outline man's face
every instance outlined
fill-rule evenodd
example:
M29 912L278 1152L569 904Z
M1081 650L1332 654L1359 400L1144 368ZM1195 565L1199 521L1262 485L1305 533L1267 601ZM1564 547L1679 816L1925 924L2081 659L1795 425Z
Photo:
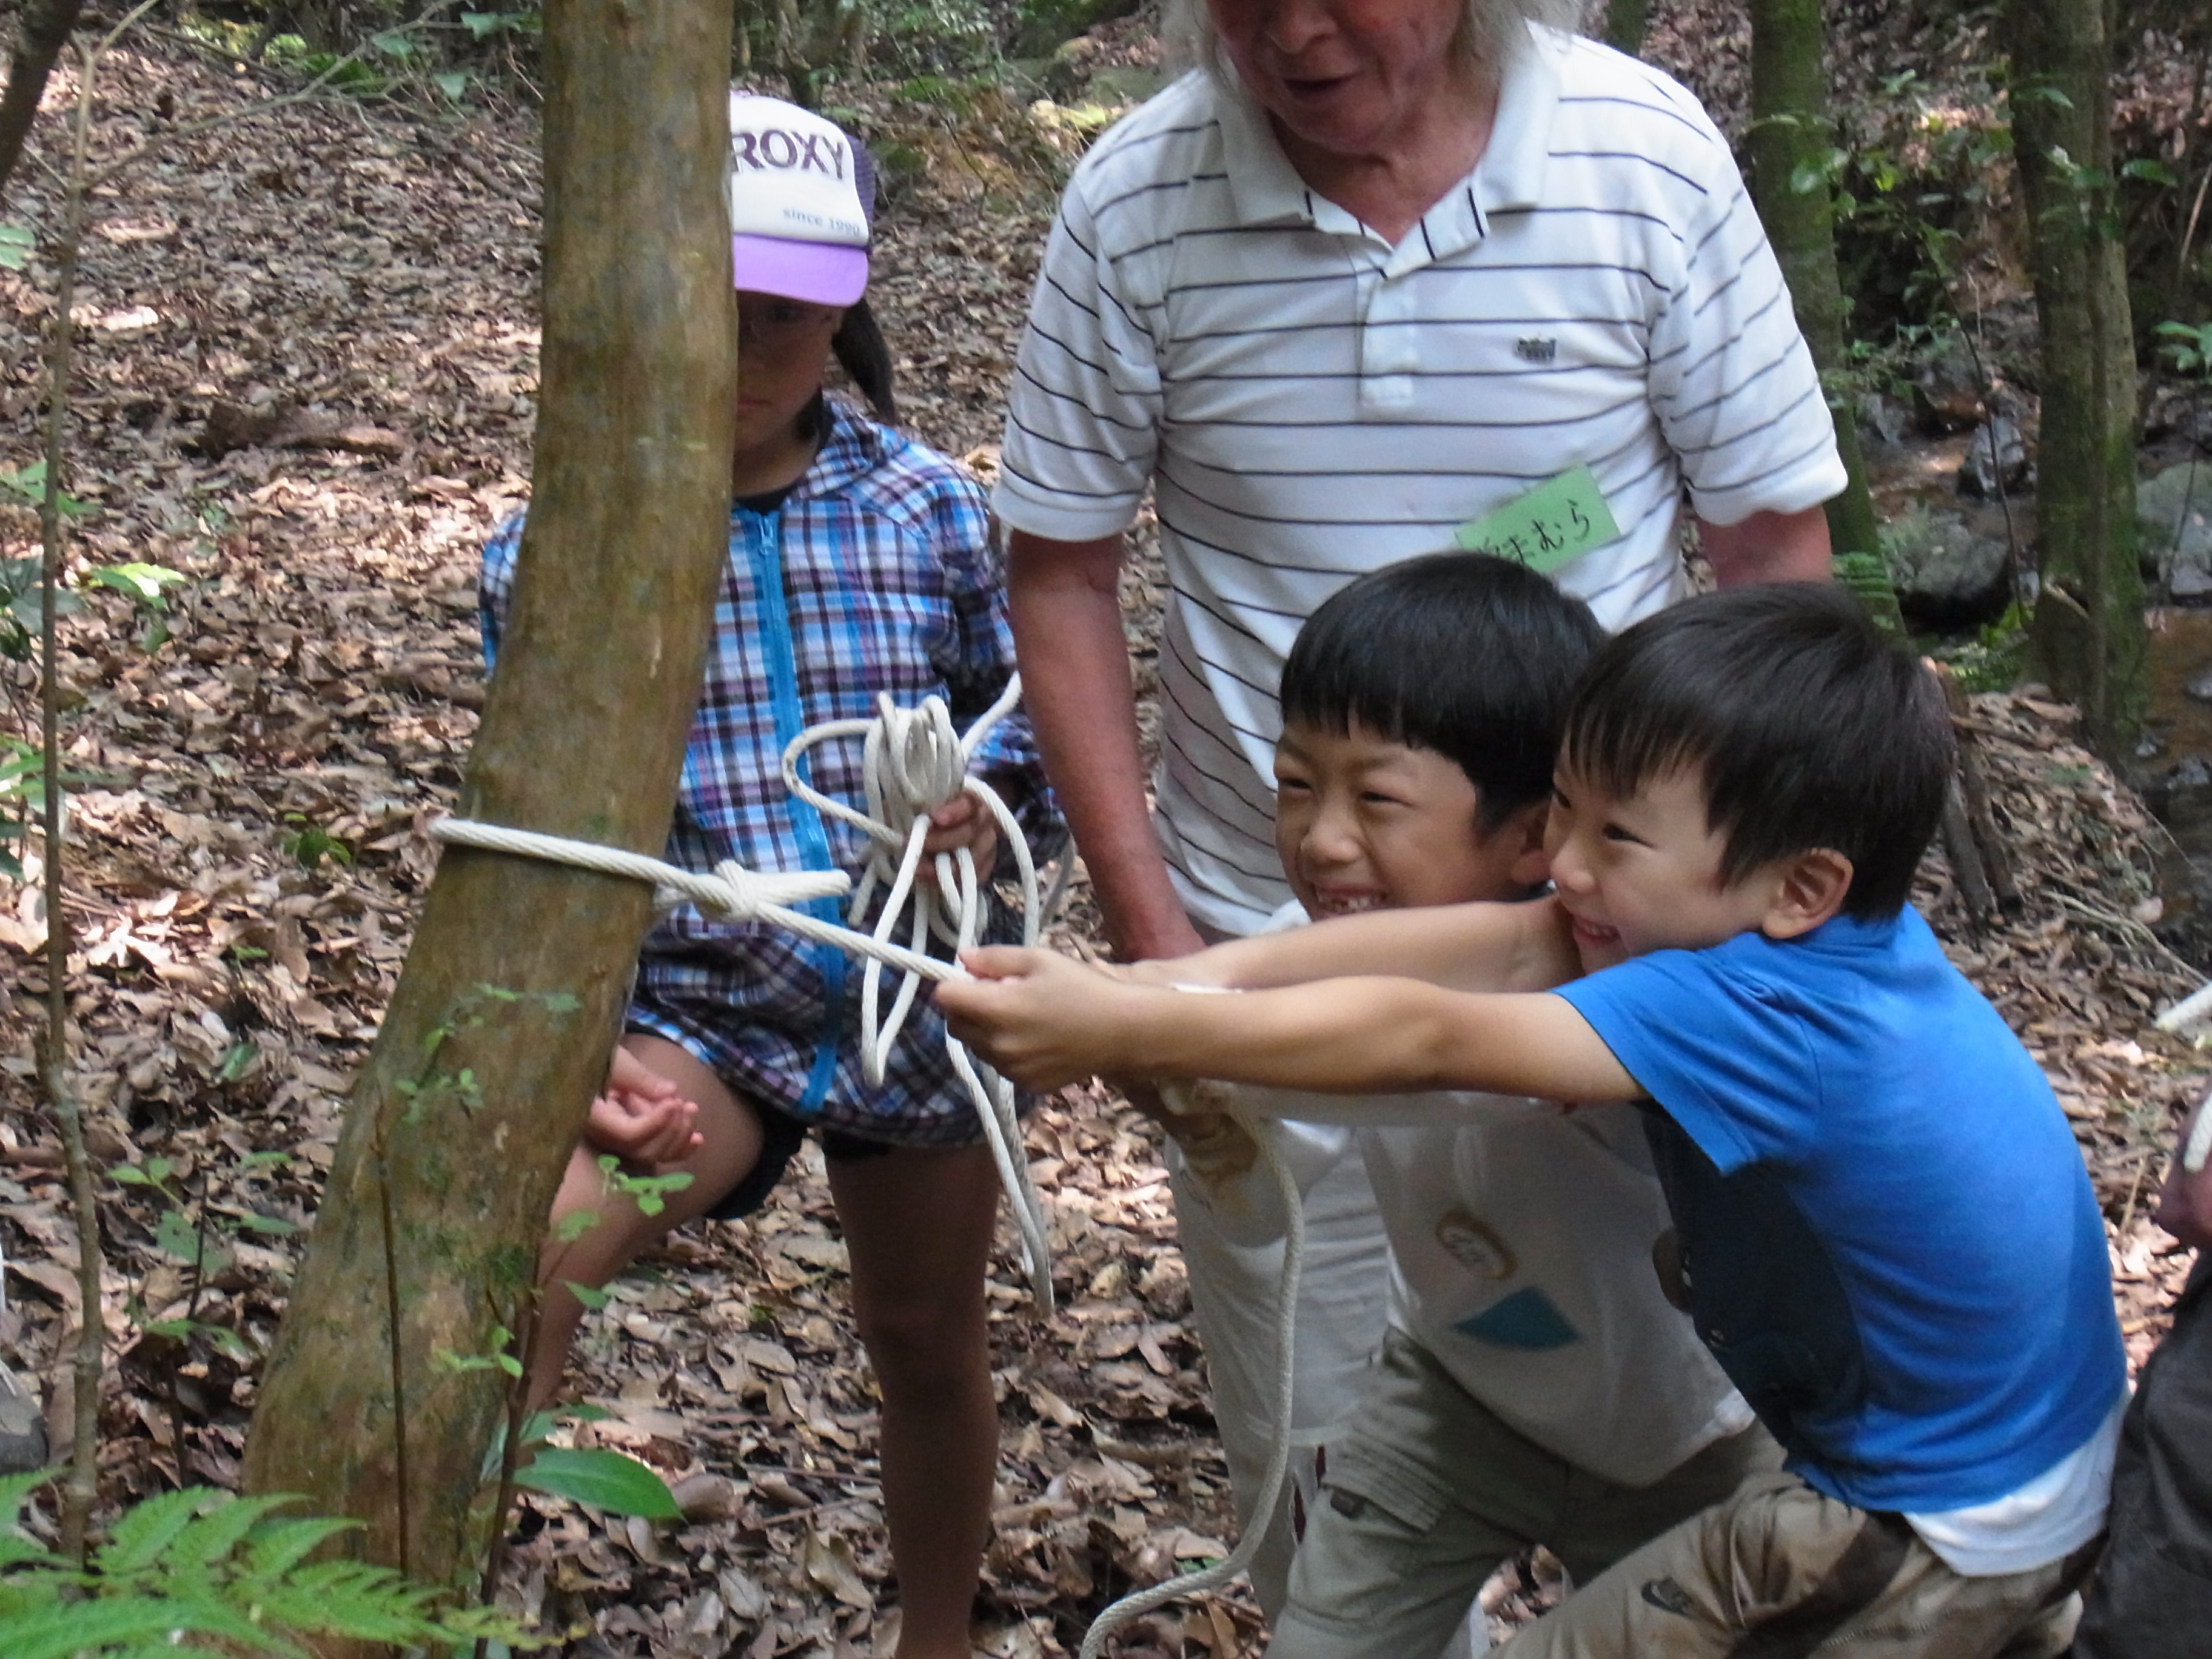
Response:
M1593 971L1656 950L1706 948L1759 927L1766 917L1779 881L1780 865L1753 870L1726 886L1720 878L1726 836L1709 827L1702 775L1690 768L1645 783L1632 796L1614 797L1563 763L1558 772L1545 842L1559 898L1572 919L1575 943L1585 971Z
M1375 736L1355 723L1343 734L1293 721L1277 746L1276 846L1286 878L1300 902L1316 920L1366 910L1519 897L1541 877L1540 860L1512 818L1488 837L1478 834L1479 792L1457 764L1437 753Z
M1461 95L1451 44L1463 16L1463 0L1207 0L1218 39L1243 84L1291 138L1340 157L1374 153L1431 111L1431 100Z

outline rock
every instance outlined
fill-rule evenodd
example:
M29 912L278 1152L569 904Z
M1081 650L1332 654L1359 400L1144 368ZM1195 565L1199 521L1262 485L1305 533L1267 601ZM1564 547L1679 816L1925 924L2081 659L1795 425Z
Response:
M1996 415L1976 429L1960 467L1957 483L1962 494L1988 501L2016 495L2027 481L2029 469L2026 447L2016 422L2003 415Z
M1916 508L1883 528L1883 548L1903 614L1917 627L1942 630L1976 628L2001 616L2013 598L2006 544L1977 533L1959 516Z
M2212 463L2185 463L2169 468L2137 485L2137 514L2140 521L2141 561L2147 576L2163 580L2171 596L2179 600L2212 597Z
M1903 444L1910 433L1911 418L1909 410L1896 400L1875 392L1862 393L1857 401L1856 415L1863 439L1893 447Z
M1964 336L1954 332L1943 337L1916 372L1912 399L1923 431L1934 436L1972 429L1984 418L1983 376Z
M2193 673L2184 684L2185 694L2192 700L2212 704L2212 665L2208 665Z
M0 1365L0 1474L22 1474L44 1468L48 1459L48 1442L40 1404L35 1395L25 1390L16 1377L3 1365Z
M1091 100L1102 104L1141 104L1152 97L1165 85L1165 77L1158 70L1138 65L1119 65L1098 69L1090 76L1089 88Z

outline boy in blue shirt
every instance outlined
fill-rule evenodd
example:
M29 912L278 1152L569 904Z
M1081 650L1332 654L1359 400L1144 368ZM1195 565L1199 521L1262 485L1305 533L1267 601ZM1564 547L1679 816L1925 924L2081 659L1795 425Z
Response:
M1510 1644L1528 1656L1863 1654L2025 1659L2062 1650L2104 1514L2125 1379L2100 1219L2068 1125L2036 1066L1905 903L1950 775L1948 720L1926 675L1834 589L1781 586L1705 595L1632 628L1599 653L1570 713L1547 838L1556 896L1542 905L1363 915L1111 976L1040 953L975 952L971 967L1003 982L948 985L939 997L955 1027L1024 1082L1049 1085L1095 1071L1209 1077L1345 1093L1462 1086L1589 1103L1641 1100L1680 1241L1654 1261L1686 1304L1698 1334L1789 1453L1788 1473L1758 1480L1623 1559ZM1237 998L1180 995L1146 979L1249 988Z

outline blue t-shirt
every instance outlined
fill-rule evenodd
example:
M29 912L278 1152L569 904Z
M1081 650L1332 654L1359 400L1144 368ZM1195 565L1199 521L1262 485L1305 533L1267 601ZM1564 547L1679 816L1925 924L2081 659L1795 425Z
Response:
M2071 1131L2039 1069L1984 999L1948 963L1924 921L1909 908L1894 920L1836 919L1798 939L1777 944L1753 932L1705 951L1659 951L1559 988L1660 1109L1648 1122L1680 1243L1692 1316L1701 1337L1812 1486L1861 1508L1931 1513L1984 1503L2013 1492L2088 1440L2125 1386L2103 1225Z

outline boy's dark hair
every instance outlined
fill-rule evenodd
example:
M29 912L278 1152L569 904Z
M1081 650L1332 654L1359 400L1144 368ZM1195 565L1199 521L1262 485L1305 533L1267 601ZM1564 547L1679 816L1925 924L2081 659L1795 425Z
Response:
M1345 735L1353 723L1382 738L1435 751L1459 766L1479 792L1479 829L1488 835L1518 807L1547 796L1565 713L1582 671L1606 635L1583 602L1563 594L1548 579L1516 562L1486 554L1446 552L1401 562L1356 580L1318 608L1299 633L1285 665L1280 691L1284 719Z
M1726 835L1720 878L1730 884L1766 862L1820 847L1842 854L1853 866L1843 914L1869 919L1893 915L1906 903L1918 860L1936 830L1954 765L1950 722L1939 688L1921 664L1885 635L1849 591L1824 584L1791 583L1737 588L1696 597L1629 629L1599 652L1573 702L1562 754L1575 772L1611 794L1626 796L1686 766L1701 771L1709 829Z

